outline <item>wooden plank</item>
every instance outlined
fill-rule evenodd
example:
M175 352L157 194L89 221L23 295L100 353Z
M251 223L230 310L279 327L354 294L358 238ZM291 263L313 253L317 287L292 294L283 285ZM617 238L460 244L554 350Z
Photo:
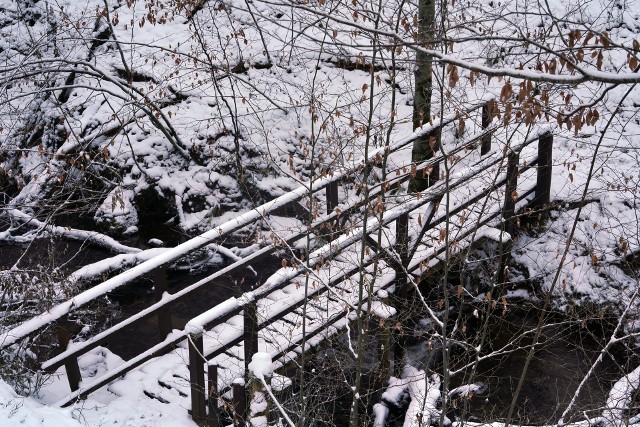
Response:
M143 353L126 362L94 381L90 383L85 387L79 389L57 402L56 405L66 407L79 399L83 399L93 392L99 389L151 359L168 352L179 342L185 338L185 334L182 332L167 338L164 342L160 343Z

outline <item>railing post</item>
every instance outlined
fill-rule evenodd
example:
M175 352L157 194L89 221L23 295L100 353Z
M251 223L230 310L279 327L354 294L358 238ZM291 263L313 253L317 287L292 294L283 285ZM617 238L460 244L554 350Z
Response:
M404 213L396 219L396 237L395 250L399 255L399 265L395 267L396 281L395 279L398 305L397 309L399 313L406 313L405 308L407 304L408 293L407 284L407 276L406 272L408 248L408 213ZM395 328L394 353L394 365L395 375L400 378L404 367L403 363L405 348L405 336L402 328ZM401 324L401 318L399 317L399 324Z
M552 175L552 160L553 136L551 133L547 133L539 137L538 144L538 159L537 176L535 196L531 206L535 209L541 209L550 203L550 194Z
M390 323L393 323L385 319L380 319L378 335L378 356L380 361L379 372L379 377L383 382L388 380L391 375L391 348L392 336Z
M233 383L232 387L233 399L233 416L234 426L245 426L244 422L246 417L247 401L247 395L246 391L245 382L243 378L237 378Z
M248 302L243 306L244 320L244 328L243 332L244 346L244 352L245 372L248 376L249 366L254 354L258 352L258 330L257 307L257 302L254 300Z
M338 205L338 181L333 181L325 187L326 198L326 202L327 214L331 214ZM338 222L338 218L337 218L326 225L329 227L329 232L330 240L333 240L336 234L336 229Z
M248 401L250 402L247 415L247 425L256 426L268 426L269 410L269 402L267 398L267 391L264 386L270 386L271 382L272 373L265 370L258 375L262 375L262 379L257 376L254 371L249 373L249 378L251 394ZM267 361L263 357L259 357L258 361L265 363L271 363L271 358L269 357ZM260 365L258 368L263 369ZM263 356L263 354L258 355L259 356ZM264 378L264 385L262 380Z
M77 359L78 358L68 358L64 364L67 375L67 377L71 391L75 391L79 389L79 385L81 380L81 374ZM70 340L69 322L68 315L65 315L60 318L56 329L56 333L60 349L60 353L64 352L68 347Z
M198 425L202 425L207 420L206 407L204 368L204 362L203 336L200 332L199 334L189 334L188 338L189 360L190 383L191 389L191 412L192 418Z
M338 181L334 181L325 186L327 214L331 213L338 205Z
M391 369L391 349L392 337L391 326L394 322L393 317L389 318L381 317L378 320L377 334L379 363L378 374L382 384L389 379L392 374ZM382 304L389 304L388 293L385 291L378 291L378 295Z
M508 155L506 183L505 186L505 197L502 215L504 223L504 231L509 234L512 240L516 229L515 204L517 199L517 180L518 172L519 154L515 152L511 151ZM509 262L510 246L512 245L503 242L500 245L501 252L498 266L497 281L498 284L505 283L507 276L507 267Z
M439 141L439 135L441 131L441 128L438 128L429 135L429 139L431 142L431 138L435 138L435 141L431 147L429 158L435 157L440 148ZM439 162L435 162L432 166L431 172L429 173L427 187L431 187L434 183L440 179L440 166Z
M220 420L218 408L218 402L219 398L218 391L218 366L215 364L208 364L208 377L207 381L208 385L208 406L209 410L208 415L208 427L220 427Z
M505 223L505 231L513 237L515 230L516 221L515 214L515 203L517 199L517 181L519 157L518 153L511 151L508 155L507 172L505 190L505 196L502 216Z
M162 299L163 295L168 289L166 270L164 267L160 267L152 270L151 275L154 285L154 293L156 301L160 301ZM172 326L171 315L169 307L166 306L158 310L158 318L159 334L163 340L172 330Z
M258 329L257 306L257 300L250 300L243 307L244 326L243 331L244 350L245 384L249 384L250 374L249 366L254 354L258 352ZM245 387L244 392L245 393L243 411L238 415L241 415L243 419L247 416L246 410L248 405L245 403L250 401L251 397L250 395L251 391L249 387ZM236 391L234 388L234 400Z
M483 130L486 130L489 126L491 122L490 117L489 111L488 102L485 102L482 107L482 112L481 125ZM490 152L492 143L492 136L489 132L489 134L483 136L481 140L481 155L484 155Z
M408 189L409 193L413 193L420 192L428 188L438 181L440 176L439 163L431 164L431 170L427 175L427 169L425 168L416 171L416 175L410 179ZM427 147L422 147L420 150L420 156L411 160L417 165L420 163L427 161L435 156L439 149L439 135L442 128L436 128L424 137L418 138L418 139L422 145L425 141L421 138L426 138ZM414 151L416 146L416 141L414 141Z

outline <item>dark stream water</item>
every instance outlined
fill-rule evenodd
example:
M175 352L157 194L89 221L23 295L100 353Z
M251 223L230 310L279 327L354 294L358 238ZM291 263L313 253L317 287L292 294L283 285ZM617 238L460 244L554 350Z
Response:
M545 323L552 326L544 328L530 363L519 395L516 400L513 422L532 425L556 423L572 398L576 389L593 365L607 340L610 326L605 320L594 320L583 322L573 316L559 313L548 317ZM481 361L478 365L473 377L471 367L452 378L452 386L479 382L487 385L487 391L470 399L466 408L462 400L454 401L449 413L454 417L459 417L466 411L465 419L484 421L505 420L511 404L533 340L531 334L520 336L526 331L531 331L536 327L541 309L530 301L511 302L508 310L503 316L498 309L489 322L486 353L504 348L510 342L514 343L504 354ZM630 370L627 354L621 346L610 351L595 368L585 384L575 403L576 410L569 414L576 419L584 419L583 414L593 417L599 415L613 383ZM453 369L473 361L473 357L461 348L451 350ZM478 331L479 326L470 323L466 334L471 340Z
M20 259L20 267L42 266L36 269L44 271L59 268L63 271L58 276L63 277L81 267L114 256L111 252L91 246L84 246L78 242L43 239L35 241L28 245L5 245L0 248L0 269L7 269ZM253 266L258 275L247 269L241 270L235 274L223 276L193 292L188 297L171 305L172 328L182 329L188 320L233 296L237 296L257 285L276 270L279 265L268 258L259 261ZM95 334L97 329L102 330L146 308L156 302L151 278L142 278L131 282L109 293L107 299L102 299L88 306L86 310L79 310L79 317L72 315L71 319L76 321L76 334L84 326L91 325L90 335ZM118 332L105 346L125 360L132 358L160 341L161 337L158 332L157 317L152 316ZM174 293L212 274L226 264L219 264L191 270L186 266L167 271L168 293Z
M545 330L516 404L515 422L537 424L557 420L571 398L574 391L591 366L601 348L608 329L597 321L577 322L568 317L556 317L549 320L563 323ZM524 348L481 362L473 378L469 378L470 370L452 379L452 385L480 381L488 386L487 393L470 399L465 418L485 421L504 419L512 399L527 353ZM63 267L67 271L72 271L84 265L101 260L114 254L94 247L84 247L77 242L42 240L29 246L5 245L0 249L0 268L7 268L23 255L21 266L45 265L49 267ZM236 296L268 277L280 264L267 259L254 266L261 276L256 278L250 271L245 270L233 276L220 278L171 308L173 328L182 328L189 319L232 296ZM594 417L603 405L612 384L628 370L630 362L622 349L613 349L598 366L580 394L576 408ZM104 326L115 323L152 304L155 300L151 281L143 279L129 284L109 294L109 300L102 303L98 308L109 312L94 313L94 323ZM530 303L512 304L505 316L496 315L491 322L487 341L494 350L500 348L515 336L535 326L540 310ZM138 354L159 341L156 318L153 317L122 332L105 346L126 360ZM218 267L212 267L193 274L187 271L173 271L168 274L169 292L174 292L214 272ZM332 416L334 423L346 421L351 400L349 390L336 391L334 402L323 406ZM409 352L420 356L414 358L415 367L423 368L429 364L430 355L428 342L416 338ZM350 364L323 366L325 361L316 359L317 368L326 370L347 368ZM464 353L453 349L454 365L465 363ZM471 337L479 328L470 321L467 333ZM367 376L364 381L381 390L381 385ZM462 415L461 406L451 410L451 417ZM402 425L402 413L395 413L395 425ZM380 393L371 393L370 404L376 403ZM530 342L530 338L524 338L517 344L524 347ZM375 350L367 356L375 362ZM335 386L337 381L330 381L327 386Z

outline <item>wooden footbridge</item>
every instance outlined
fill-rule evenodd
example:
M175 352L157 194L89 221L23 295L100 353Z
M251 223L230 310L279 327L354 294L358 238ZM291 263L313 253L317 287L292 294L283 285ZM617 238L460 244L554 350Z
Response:
M545 128L521 137L521 141L497 141L495 124L491 124L492 101L425 126L408 138L372 151L371 155L351 167L328 169L302 186L136 266L96 286L0 335L1 349L23 342L54 323L59 337L60 354L39 364L42 370L52 372L64 365L71 392L57 404L65 407L112 383L113 389L119 378L145 364L146 372L155 372L150 366L162 366L157 382L146 386L144 393L163 402L181 401L198 423L216 425L223 394L233 394L236 417L245 416L247 397L244 382L252 356L258 352L269 353L276 366L281 366L330 336L344 330L355 317L367 312L393 323L394 308L387 303L386 294L406 295L406 290L428 270L483 238L507 240L517 227L517 213L527 209L541 209L550 199L552 136ZM275 210L295 204L299 210L306 201L309 220L281 233L267 246L172 294L167 292L166 268L180 259L258 220L269 223ZM250 291L215 306L190 320L182 330L172 328L171 307L222 276L237 272L283 249L302 246L310 250L288 259L276 273ZM152 277L157 301L138 313L82 341L69 340L68 314L143 276ZM162 341L97 378L83 378L77 359L114 338L115 333L154 317ZM407 147L418 137L428 135L435 137L434 156L421 164L397 164L390 169L389 156L410 157ZM422 193L410 194L402 190L404 183L413 178L425 177L432 184ZM387 341L381 357L383 367L389 368L393 336ZM454 136L452 129L462 130L461 121L465 121L468 137ZM316 207L323 202L326 207L322 215Z

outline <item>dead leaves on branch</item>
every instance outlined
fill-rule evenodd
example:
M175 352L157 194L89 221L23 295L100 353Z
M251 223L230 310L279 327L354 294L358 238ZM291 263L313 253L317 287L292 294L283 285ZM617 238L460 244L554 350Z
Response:
M568 130L574 129L574 135L578 135L579 132L585 125L590 126L594 126L598 121L600 117L600 114L597 109L593 108L581 109L576 113L570 116L569 115L565 115L561 112L557 112L556 121L560 128L565 124Z
M454 88L457 84L459 80L459 75L457 66L456 66L452 64L448 64L447 67L447 73L449 77L449 86L450 88Z

